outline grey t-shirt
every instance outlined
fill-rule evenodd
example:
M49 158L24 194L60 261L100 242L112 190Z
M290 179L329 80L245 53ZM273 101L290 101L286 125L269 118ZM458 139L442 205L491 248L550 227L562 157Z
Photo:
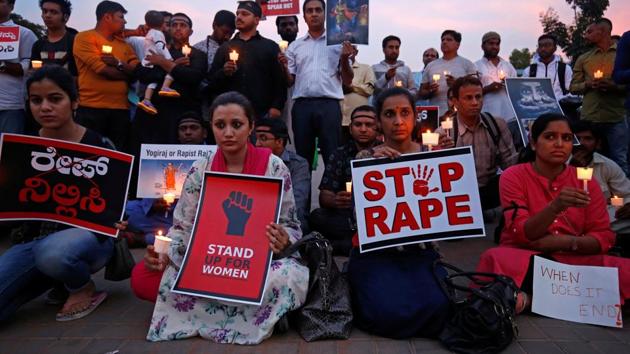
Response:
M440 115L447 111L448 107L447 98L447 93L448 89L444 72L447 72L456 79L460 77L476 73L477 71L476 66L469 60L460 56L456 56L455 58L448 60L441 58L435 60L429 63L424 69L422 79L422 84L433 82L433 74L439 74L440 78L438 82L440 86L438 90L429 100L429 104L439 106L439 113Z

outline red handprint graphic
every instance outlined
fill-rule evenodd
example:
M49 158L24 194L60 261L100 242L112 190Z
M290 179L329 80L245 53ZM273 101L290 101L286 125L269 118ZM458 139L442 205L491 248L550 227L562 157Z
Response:
M428 185L429 181L432 177L435 168L429 168L425 165L423 170L420 164L417 168L417 175L413 168L410 169L414 178L413 189L413 193L420 196L424 197L428 195L429 193L438 191L439 189L436 187L430 190Z

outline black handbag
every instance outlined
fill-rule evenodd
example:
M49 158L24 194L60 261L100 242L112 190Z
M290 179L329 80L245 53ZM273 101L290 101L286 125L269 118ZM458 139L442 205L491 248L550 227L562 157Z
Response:
M348 282L345 275L340 272L333 259L331 242L315 231L288 247L283 254L287 256L299 251L303 261L309 269L309 288L305 304L291 314L292 324L306 342L327 339L347 339L350 335L353 317L350 299L350 291Z
M441 266L448 270L449 274L444 278L436 276L444 291L451 300L454 310L446 325L440 334L439 339L449 350L459 353L497 353L506 348L518 334L518 330L515 320L515 310L518 288L512 279L506 276L491 273L465 272L454 266L438 260L434 267ZM457 278L471 280L471 284L462 285L455 282ZM462 298L457 297L458 291L469 295Z
M106 266L104 278L111 281L121 281L130 278L132 270L135 265L135 261L129 249L127 241L125 238L119 237L114 241L114 248L112 256Z

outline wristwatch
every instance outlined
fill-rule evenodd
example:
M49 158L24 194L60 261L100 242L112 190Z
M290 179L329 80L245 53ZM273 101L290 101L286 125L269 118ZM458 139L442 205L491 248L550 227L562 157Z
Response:
M122 71L124 70L124 66L123 62L119 60L116 66L116 68L117 70Z

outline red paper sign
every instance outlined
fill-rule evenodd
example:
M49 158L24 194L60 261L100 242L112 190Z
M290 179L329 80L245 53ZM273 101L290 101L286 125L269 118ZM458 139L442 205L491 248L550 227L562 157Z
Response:
M272 254L266 234L266 227L269 223L278 221L283 189L283 179L275 178L206 172L191 238L182 266L172 291L185 294L256 305L261 305Z
M266 16L275 16L296 15L300 13L300 9L299 0L268 0L265 4L264 0L262 3L263 14Z

